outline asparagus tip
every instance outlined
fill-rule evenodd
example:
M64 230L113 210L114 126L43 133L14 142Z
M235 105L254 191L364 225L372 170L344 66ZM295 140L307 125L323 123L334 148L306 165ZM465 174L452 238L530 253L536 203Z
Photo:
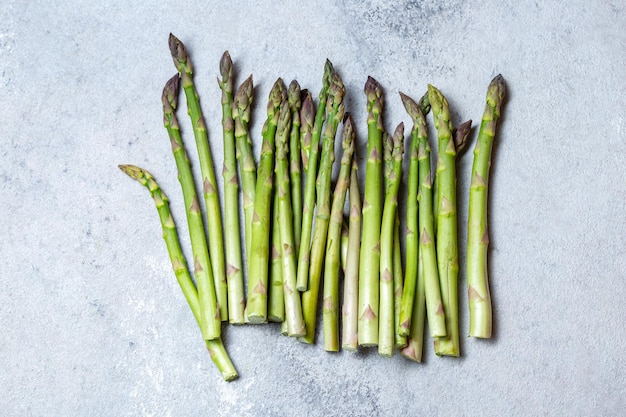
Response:
M414 121L418 118L418 113L420 109L417 104L412 98L401 92L399 92L402 102L407 112Z
M176 74L167 81L163 90L162 97L162 102L164 107L171 107L171 110L175 110L177 107L179 88L179 81L180 79L179 74Z
M176 68L181 72L185 70L185 67L189 67L188 62L188 56L184 45L177 37L170 33L168 42L171 55L174 61Z
M142 182L146 176L151 176L148 172L134 165L126 164L121 164L117 166L126 174L130 177L138 181Z
M488 104L493 107L498 116L500 112L500 108L505 96L506 92L506 88L505 84L504 79L501 74L498 74L491 82L488 88L487 99Z
M233 63L230 55L228 51L226 50L223 54L220 60L220 73L223 79L227 79L228 78L232 75Z
M461 152L466 147L468 140L469 134L471 129L472 121L471 119L460 125L454 129L453 134L453 138L455 147L457 152Z
M288 91L289 101L289 106L292 112L301 109L301 100L302 94L300 86L298 82L294 79L290 83Z

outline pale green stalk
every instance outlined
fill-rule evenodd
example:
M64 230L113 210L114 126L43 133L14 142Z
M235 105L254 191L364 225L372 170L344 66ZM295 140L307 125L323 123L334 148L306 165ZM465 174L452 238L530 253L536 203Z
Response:
M467 260L467 277L469 310L470 314L469 335L480 338L490 338L492 333L492 310L488 276L488 265L487 260L489 239L488 228L488 186L492 147L496 132L496 128L505 94L505 86L503 77L499 74L491 82L488 88L485 107L475 147L469 198Z
M422 359L424 340L425 314L426 309L425 300L425 291L423 273L423 257L420 249L418 260L417 275L418 275L413 307L411 324L409 336L407 342L407 346L400 350L400 354L406 358L420 363Z
M361 240L361 199L358 181L358 171L357 160L353 156L349 191L350 203L349 233L346 265L344 275L343 299L342 314L342 349L350 351L356 351L358 347L358 298L359 276L359 263Z
M226 274L228 290L228 315L230 324L243 324L245 320L244 313L245 302L244 293L243 270L239 221L239 182L237 174L237 168L233 114L233 63L227 50L223 55L220 64L220 71L222 78L218 83L222 92L221 102L222 106L223 145L224 155L223 177L224 185L224 221L227 232L225 238Z
M404 277L403 279L402 257L400 233L400 220L397 208L394 224L393 249L393 275L394 279L393 283L394 287L394 321L395 343L395 348L404 348L407 344L407 336L399 333L399 325L401 305L402 301L403 285Z
M323 305L323 327L324 349L328 351L339 351L339 276L341 264L341 246L343 223L343 214L346 193L349 185L355 133L352 119L349 114L345 114L342 145L343 151L338 179L335 187L330 216L327 239L324 272Z
M381 197L383 193L382 186L382 154L383 150L382 135L384 130L382 120L383 100L382 96L383 92L378 82L369 76L364 89L367 98L368 122L368 135L365 186L362 213L363 222L359 272L358 330L359 346L377 346L379 337L379 315L380 238L382 211Z
M274 195L272 208L271 239L271 245L270 274L269 278L270 282L268 298L268 320L272 322L283 322L285 315L285 308L283 288L283 268L280 229L279 224L280 220L278 207L279 203L278 199L278 195L275 191ZM276 187L276 176L274 176L274 187Z
M446 336L435 338L435 351L437 355L460 356L459 337L458 294L458 257L456 191L456 150L452 135L452 129L447 100L440 91L429 84L428 89L429 100L438 134L438 157L436 173L437 179L437 197L438 201L436 246L439 277L443 306L446 322Z
M379 328L378 353L383 356L392 356L395 345L395 313L394 290L394 259L393 255L394 247L394 232L397 206L398 202L397 198L402 175L402 163L404 136L404 125L400 123L393 134L392 168L389 173L387 190L385 198L380 235L380 277Z

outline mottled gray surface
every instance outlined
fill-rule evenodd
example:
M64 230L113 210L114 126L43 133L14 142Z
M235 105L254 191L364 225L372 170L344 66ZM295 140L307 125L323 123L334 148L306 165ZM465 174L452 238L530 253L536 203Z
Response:
M122 1L106 6L73 0L54 8L52 2L5 0L0 10L0 171L0 216L4 225L0 248L0 414L15 416L57 416L500 415L621 415L626 408L625 357L626 184L626 102L626 11L622 1L533 2L444 0L429 2L340 1L304 2L223 2L211 9L206 2ZM179 35L192 54L216 159L221 153L217 76L219 56L228 48L236 63L240 81L251 72L258 87L254 124L256 153L267 93L275 78L297 79L318 94L324 58L331 58L348 87L348 109L354 113L362 146L365 141L365 106L362 88L368 74L378 79L387 91L387 128L407 119L396 93L401 90L417 98L431 82L449 96L454 122L481 116L487 82L502 72L510 89L494 155L491 207L491 271L496 320L493 341L462 340L462 359L436 358L429 342L423 365L379 357L375 351L334 354L281 337L275 325L226 329L225 342L242 378L226 384L214 368L172 274L153 204L146 191L119 172L118 163L135 163L152 171L171 198L185 246L188 242L175 167L161 119L160 89L174 72L166 44L169 31ZM464 224L471 154L459 162L460 221ZM466 298L461 296L462 334L467 330ZM186 138L192 132L184 120Z

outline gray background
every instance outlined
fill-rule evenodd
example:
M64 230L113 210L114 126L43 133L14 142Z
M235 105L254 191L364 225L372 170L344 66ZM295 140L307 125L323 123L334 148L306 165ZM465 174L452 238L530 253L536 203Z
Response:
M626 408L625 309L625 149L626 11L622 1L531 2L515 0L403 2L368 1L242 2L115 1L108 5L72 0L57 8L50 2L5 0L0 10L0 217L3 223L0 250L0 414L16 416L74 416L457 415L621 415ZM449 98L454 122L481 118L487 82L497 73L504 74L509 90L494 156L491 195L491 274L495 313L495 337L488 342L463 338L461 359L436 358L428 341L423 364L379 357L375 350L333 354L280 336L276 325L225 329L225 342L241 377L225 384L212 364L171 271L154 206L146 191L117 170L118 163L133 163L151 170L171 198L185 247L188 243L175 167L162 121L160 95L164 83L175 72L166 43L170 30L184 41L190 52L217 162L222 153L218 87L215 81L222 52L228 48L236 64L239 82L252 72L257 86L253 128L256 154L267 94L276 77L295 79L318 95L324 58L332 60L348 87L348 110L355 115L363 158L366 132L363 84L370 74L386 89L388 130L400 121L411 124L397 96L399 90L418 98L432 82ZM459 161L460 242L464 242L470 153ZM461 332L467 331L464 273L460 273ZM192 133L182 111L185 138Z

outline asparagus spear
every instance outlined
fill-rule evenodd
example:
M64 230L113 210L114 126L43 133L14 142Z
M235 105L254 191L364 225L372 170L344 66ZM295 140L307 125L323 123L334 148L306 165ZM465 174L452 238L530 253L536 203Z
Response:
M208 244L217 300L220 311L221 320L228 320L227 289L224 254L224 242L219 198L214 166L209 145L206 125L202 113L198 96L193 81L193 73L191 61L182 42L170 33L169 40L169 47L175 65L181 76L182 84L186 96L188 111L193 127L202 175L203 191L207 215L208 234L211 238Z
M383 104L382 89L378 82L369 76L364 89L367 98L368 120L368 131L367 154L365 186L362 215L363 222L359 272L359 302L358 337L360 346L376 346L378 342L379 285L380 261L380 234L382 205L381 200L381 182L382 168L381 153L383 152L382 137L383 128L382 117Z
M189 161L185 152L175 111L177 107L179 88L179 78L177 74L167 82L163 90L162 99L164 119L164 125L168 132L172 147L172 151L176 162L185 205L195 268L195 274L198 287L198 293L200 305L200 327L205 339L209 340L218 338L220 334L220 312L217 306L214 282L211 266L211 261L207 247L204 225Z
M311 136L311 141L309 155L307 163L305 188L303 206L303 212L301 238L298 256L297 283L297 289L300 291L306 291L308 287L310 260L311 240L316 188L316 183L319 153L319 143L325 118L326 104L328 97L332 74L334 71L331 61L327 60L324 68L323 85L319 95L319 101Z
M159 216L163 232L163 237L165 241L174 273L185 297L199 326L202 322L202 309L197 290L192 281L185 257L182 251L176 227L170 211L168 199L150 173L147 171L132 165L120 165L119 168L125 173L146 187L154 200ZM205 340L206 346L214 363L226 381L231 381L238 378L238 374L220 338Z
M403 275L401 246L400 235L400 220L397 208L394 224L393 247L393 266L394 308L394 322L395 344L395 348L404 348L407 344L407 336L399 333L399 323L404 280Z
M467 274L469 309L470 315L469 336L481 338L490 338L492 331L492 315L491 300L488 279L487 257L489 240L488 233L488 184L491 161L491 152L497 124L506 91L503 76L497 75L491 82L488 88L485 108L475 147L469 201L467 257Z
M326 255L324 271L323 316L324 350L329 351L339 351L338 311L339 307L339 278L341 255L341 234L343 226L343 211L345 203L345 197L349 184L355 135L352 118L347 113L344 122L344 127L342 144L343 152L338 180L335 187L330 217L326 247Z
M424 336L425 314L426 307L425 298L425 291L423 271L423 255L420 249L418 259L417 273L418 277L417 282L417 287L415 292L410 329L410 333L407 342L407 346L400 350L400 354L406 358L420 363L422 359Z
M332 167L335 157L334 153L335 139L338 126L344 115L344 105L343 100L345 93L345 88L340 76L333 72L326 106L326 124L323 135L323 144L318 176L316 185L317 203L316 201L315 226L310 253L310 266L308 288L302 295L303 311L307 334L300 340L306 343L314 343L319 290L322 273L331 206L330 200ZM347 124L344 128L344 134L349 134ZM309 176L313 170L309 165Z
M452 138L452 129L447 100L440 91L429 84L428 89L429 100L438 134L438 157L436 173L438 209L437 218L437 235L436 244L439 278L444 311L446 320L446 336L435 339L435 351L436 355L459 356L458 301L458 252L457 229L456 192L456 168L455 164L456 154L455 144Z
M347 219L344 218L342 222L341 237L340 243L341 259L341 267L344 274L345 272L347 261L348 251L349 231L348 226ZM349 183L349 178L348 181Z
M267 321L267 292L270 249L270 220L272 200L273 184L274 156L275 135L280 105L283 99L285 87L280 77L275 83L270 93L267 108L267 119L263 128L263 142L259 161L258 174L255 195L253 220L251 230L252 235L249 265L247 315L250 323L263 323Z
M414 122L413 137L414 142L412 156L417 158L418 168L417 176L414 180L417 184L417 197L419 204L419 218L416 236L407 235L407 279L405 283L405 292L412 290L408 287L413 284L409 280L409 250L417 256L416 249L422 257L423 273L417 277L424 280L424 287L429 327L431 338L446 336L445 316L442 302L435 246L435 238L433 208L433 201L430 148L428 142L428 133L423 109L430 110L424 104L425 98L421 100L421 105L416 103L408 96L402 94L402 99L406 109ZM407 300L403 300L405 314L415 310L413 302L409 303L409 299L413 297L409 293ZM407 317L403 316L400 323L405 323ZM410 216L407 211L407 223Z
M253 99L253 86L252 75L241 84L236 93L234 100L234 114L236 146L236 152L241 179L241 185L243 197L244 221L244 226L246 249L246 255L249 261L251 251L252 223L254 207L256 180L256 165L254 157L248 128L248 124L250 120L251 107Z
M289 157L290 163L289 168L291 191L294 241L296 242L295 251L296 258L298 255L301 235L302 221L302 191L301 168L300 129L301 90L298 82L294 80L290 83L288 92L289 100L289 106L291 113L291 125L289 145Z
M419 111L415 102L407 96L400 92L402 101L407 111L414 121L411 136L411 146L407 189L406 236L406 272L401 305L398 333L405 336L410 334L412 314L413 310L415 290L417 282L418 253L418 241L419 237L418 230L418 151L419 145L418 136L418 124L416 120L417 115L412 113Z
M244 324L244 306L245 306L241 247L240 243L239 210L238 198L239 186L236 157L233 114L233 63L227 50L223 55L220 62L220 72L222 79L218 81L222 94L222 114L224 161L223 171L224 189L224 220L227 231L225 238L226 272L228 292L228 312L229 322L233 324Z
M280 252L282 261L282 271L285 317L283 328L288 336L298 337L306 334L302 311L300 294L296 289L296 259L294 237L294 229L291 194L288 155L288 143L286 134L278 133L276 140L276 195L278 199L278 224L275 224L274 229L279 230L279 242L277 248ZM281 110L281 120L283 117L283 110ZM289 112L285 112L285 118Z
M283 286L283 265L281 245L281 239L279 225L280 220L278 207L279 203L278 195L275 191L273 200L271 229L272 239L271 245L270 284L268 297L268 320L272 322L284 322L285 312L285 308ZM276 176L274 176L274 187L276 187Z
M400 122L393 135L392 168L389 174L388 187L385 198L380 234L380 271L379 332L378 351L381 356L392 356L395 345L395 316L394 303L393 250L394 232L397 204L397 196L402 173L402 163L404 135L404 125Z
M342 348L351 351L356 351L358 347L357 325L358 319L358 300L359 262L361 239L361 200L357 174L358 170L356 158L353 158L351 171L349 192L350 202L349 237L346 268L344 274L343 302L342 311Z

